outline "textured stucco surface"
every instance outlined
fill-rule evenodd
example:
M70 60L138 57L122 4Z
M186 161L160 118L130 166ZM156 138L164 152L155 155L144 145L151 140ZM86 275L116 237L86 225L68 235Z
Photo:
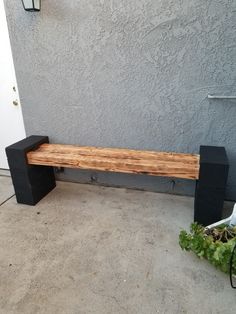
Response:
M148 149L183 152L198 152L200 144L225 145L228 152L231 165L227 199L236 199L236 101L207 100L208 93L223 94L236 94L235 78L236 72L236 0L112 0L42 1L42 12L34 14L24 12L20 1L5 0L6 9L15 65L25 124L27 134L48 134L53 142ZM142 177L99 173L97 177L99 183L122 185L179 193L192 194L194 186L193 182L179 181L173 182L168 179ZM78 172L67 170L61 178L85 182L90 180L91 172Z

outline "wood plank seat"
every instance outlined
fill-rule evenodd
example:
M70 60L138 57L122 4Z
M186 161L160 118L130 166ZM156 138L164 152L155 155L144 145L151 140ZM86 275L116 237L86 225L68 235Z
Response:
M49 138L45 136L32 135L6 148L6 152L12 179L16 195L17 202L30 205L35 205L56 186L54 171L53 167L59 167L85 169L149 175L171 177L185 179L196 180L194 208L194 220L206 226L221 219L228 174L229 166L226 152L224 147L208 146L200 146L200 154L169 153L165 152L147 151L114 148L82 147L71 145L49 144Z
M145 174L147 175L171 177L196 180L199 175L199 162L200 156L196 154L170 153L164 152L147 151L124 149L92 147L81 147L72 145L50 144L41 144L37 150L28 152L27 155L28 164L70 168L86 169L126 173Z

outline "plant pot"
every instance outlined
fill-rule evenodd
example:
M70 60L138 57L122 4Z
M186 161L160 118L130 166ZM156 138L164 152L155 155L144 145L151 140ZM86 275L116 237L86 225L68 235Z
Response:
M236 242L236 227L231 227L227 225L221 225L210 229L202 227L196 223L192 223L189 234L184 230L180 232L179 239L179 243L182 249L188 251L192 251L200 258L205 258L212 264L219 269L224 272L230 274L230 269L232 276L236 274L236 252L235 248Z

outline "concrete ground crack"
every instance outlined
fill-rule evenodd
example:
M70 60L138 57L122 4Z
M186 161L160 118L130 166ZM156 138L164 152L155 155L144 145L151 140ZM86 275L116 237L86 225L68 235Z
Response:
M12 195L5 200L1 203L0 202L0 206L4 205L5 203L15 196L15 194Z

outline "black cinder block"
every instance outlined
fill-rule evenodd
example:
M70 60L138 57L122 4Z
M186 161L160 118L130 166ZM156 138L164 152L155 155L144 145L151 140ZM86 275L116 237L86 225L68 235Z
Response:
M26 187L27 186L17 188L16 198L18 203L29 205L35 205L43 198L52 190L54 189L56 185L52 185L51 187L47 186L41 186L36 188L29 185Z
M21 186L23 181L28 180L32 183L30 184L35 187L43 185L49 186L53 181L54 183L54 171L52 167L38 166L30 165L26 168L21 170L22 169L12 169L12 178L15 186Z
M229 164L226 152L224 147L208 146L200 146L200 166L199 179L196 183L195 197L194 210L194 220L200 224L205 226L213 223L218 221L222 218L222 214L226 187L229 169Z
M225 149L224 147L206 146L200 146L200 163L199 184L200 186L211 187L224 188L227 182L229 168L229 164Z
M53 167L42 166L34 165L28 165L26 156L29 151L37 149L41 144L50 142L47 136L31 136L10 146L6 148L6 152L7 156L14 188L16 194L17 202L30 205L34 205L52 190L56 185L54 172Z
M225 189L220 189L222 188L217 189L211 188L201 188L198 186L196 188L194 206L194 221L204 226L206 226L221 220L222 216L222 212L224 203Z
M202 145L201 147L200 145L200 161L201 163L220 164L224 164L222 165L228 164L228 160L226 151L224 147L212 146L206 146Z
M14 168L15 169L22 169L27 166L27 163L26 154L30 151L37 149L41 144L45 143L49 143L49 138L46 136L39 136L33 135L29 137L26 137L28 138L22 140L7 147L6 148L6 152L10 169Z

